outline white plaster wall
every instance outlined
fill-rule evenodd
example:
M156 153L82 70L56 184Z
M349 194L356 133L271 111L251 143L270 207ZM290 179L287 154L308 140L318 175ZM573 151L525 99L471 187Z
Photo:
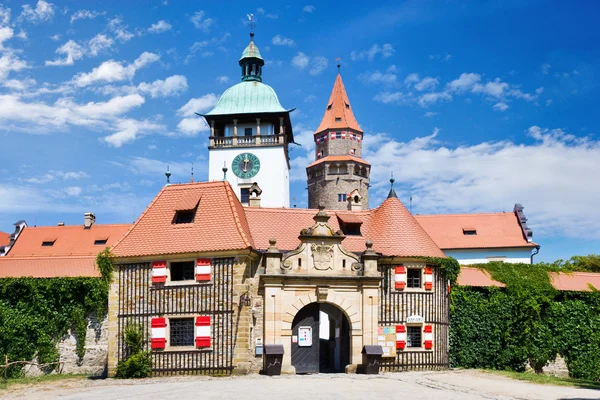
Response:
M505 248L507 249L472 249L450 250L444 250L444 253L448 256L455 258L462 265L466 265L483 263L487 263L491 261L490 258L494 261L499 257L507 257L502 261L509 263L522 263L531 264L531 250L527 248L525 249Z
M289 207L290 203L289 196L289 172L284 147L257 147L239 148L211 149L209 152L209 181L222 180L223 176L222 169L225 161L228 170L227 175L227 179L234 189L239 200L240 196L240 187L247 187L256 181L263 192L261 196L261 207ZM261 166L257 175L250 179L241 179L233 174L231 165L234 158L239 154L248 152L254 154L259 158Z

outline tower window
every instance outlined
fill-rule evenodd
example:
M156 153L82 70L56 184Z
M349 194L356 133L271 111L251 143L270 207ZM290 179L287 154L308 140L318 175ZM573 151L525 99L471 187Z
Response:
M342 133L340 132L336 132L335 135L336 139L341 139L342 137Z
M244 204L249 204L250 194L250 188L241 188L240 191L241 203Z
M341 120L341 117L336 117L335 120L335 122L341 122L342 118Z
M338 202L342 202L346 201L346 195L342 193L343 194L338 194Z
M245 128L244 131L245 136L253 136L253 129L251 128Z
M345 105L347 110L348 109L350 108L349 104L346 103Z

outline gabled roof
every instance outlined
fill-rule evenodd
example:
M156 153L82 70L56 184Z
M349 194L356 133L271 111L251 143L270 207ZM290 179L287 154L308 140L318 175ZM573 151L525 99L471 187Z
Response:
M348 97L340 74L338 73L323 117L321 122L315 133L319 133L329 129L342 129L346 128L361 132L361 129L353 114L351 105Z
M370 166L370 164L362 158L350 155L329 155L316 160L305 168L309 168L326 162L337 162L346 161L355 162Z
M7 257L0 257L0 278L19 277L49 278L60 277L99 277L100 274L95 265L95 257L88 256L74 257Z
M9 245L10 240L10 234L2 232L0 232L0 247Z
M105 248L114 245L127 231L133 225L129 224L93 224L89 229L85 229L83 225L61 226L25 227L11 248L10 252L3 258L46 257L73 257L90 256L94 257ZM44 241L53 241L53 246L41 246ZM106 244L93 244L98 240L106 240Z
M160 255L246 249L254 246L248 223L242 206L228 182L208 182L170 185L163 188L125 236L113 247L112 252L118 257L126 257ZM189 203L188 199L195 196L199 201L193 222L176 224L174 219L178 204Z
M592 291L591 286L600 291L600 273L576 272L570 273L549 273L552 285L558 290L565 291ZM462 267L457 282L460 286L486 287L493 286L504 287L505 285L492 279L488 272L480 268L466 267Z
M441 249L490 248L525 247L531 248L538 245L526 240L515 214L511 212L495 213L454 214L426 215L415 215L416 219ZM465 235L464 230L475 230L477 234Z
M336 231L340 229L338 218L333 217L347 218L351 214L355 222L361 221L361 236L346 236L342 243L345 249L354 252L362 252L366 250L365 243L367 239L373 241L373 250L387 256L408 257L428 256L433 257L446 257L443 253L398 199L388 199L376 209L352 212L348 211L341 212L331 210L325 211L332 217L328 223ZM301 230L313 225L312 219L318 210L312 209L290 209L256 208L249 207L245 209L252 234L257 248L262 250L269 248L269 238L277 238L277 247L283 251L294 250L300 243L298 237Z

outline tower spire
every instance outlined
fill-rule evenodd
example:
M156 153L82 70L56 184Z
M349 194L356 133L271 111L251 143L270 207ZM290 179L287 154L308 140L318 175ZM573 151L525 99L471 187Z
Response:
M330 97L323 117L320 124L315 133L319 133L329 129L351 129L361 133L363 132L358 123L353 113L348 96L345 89L340 72L340 65L338 60L338 71Z
M253 14L248 14L247 16L250 22L250 42L243 52L242 56L238 62L242 69L242 81L257 81L262 82L262 68L264 65L264 61L257 46L255 45L253 40L254 34L254 18Z
M391 185L389 193L387 197L388 198L397 198L397 196L393 186L395 181L394 177L393 176L393 170L391 173L390 183Z

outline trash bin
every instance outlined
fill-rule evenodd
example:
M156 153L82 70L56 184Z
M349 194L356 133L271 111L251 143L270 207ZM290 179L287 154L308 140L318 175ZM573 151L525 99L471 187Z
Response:
M380 363L383 353L382 346L378 345L364 345L362 352L362 362L361 369L362 373L367 374L378 374L379 372Z
M263 348L264 352L263 361L263 373L269 376L279 375L281 374L282 360L284 352L283 344L265 344Z

